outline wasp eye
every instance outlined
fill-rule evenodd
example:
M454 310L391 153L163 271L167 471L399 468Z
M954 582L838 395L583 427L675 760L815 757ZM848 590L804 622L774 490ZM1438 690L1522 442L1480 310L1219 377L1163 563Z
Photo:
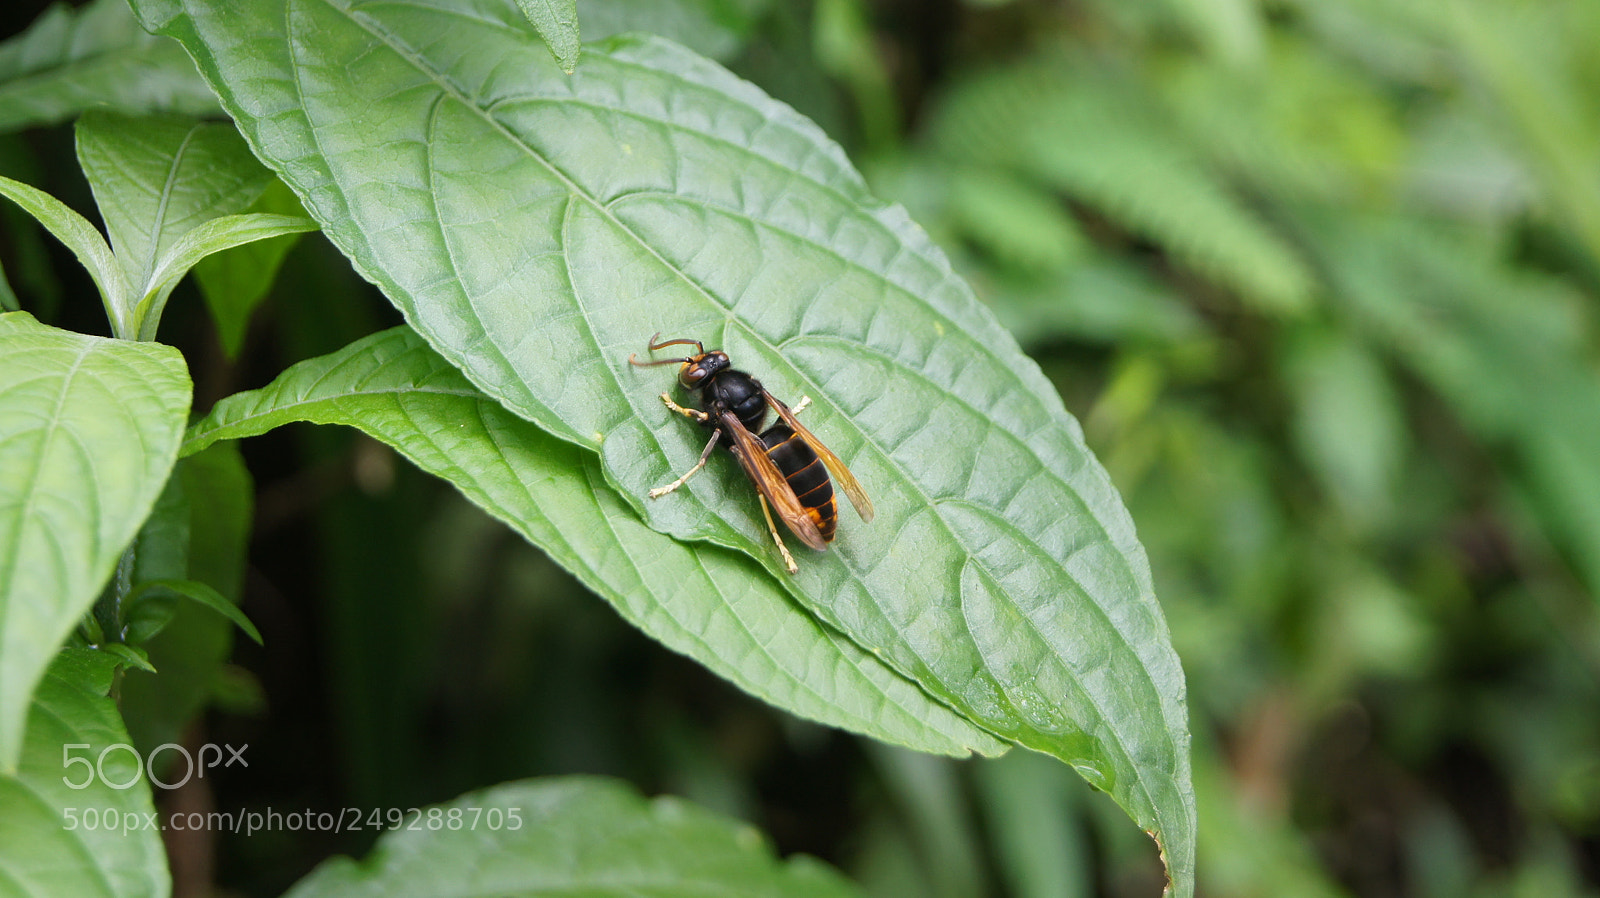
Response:
M706 371L703 365L699 364L685 365L679 376L680 382L684 387L692 389L698 387L706 376Z

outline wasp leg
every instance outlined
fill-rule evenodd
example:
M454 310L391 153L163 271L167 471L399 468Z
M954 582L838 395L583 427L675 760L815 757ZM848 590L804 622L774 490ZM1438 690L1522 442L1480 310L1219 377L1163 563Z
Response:
M797 415L805 409L810 404L811 399L808 395L804 395L800 401L790 410L791 414Z
M648 496L653 499L669 494L686 483L691 477L703 468L721 436L720 432L715 432L701 454L698 461L690 470L667 486L650 490Z
M702 424L707 423L710 419L709 414L698 410L685 408L675 403L667 393L662 393L660 397L664 404L672 411L693 419Z
M771 516L766 498L758 493L763 513L771 535L779 550L784 560L786 568L790 574L795 574L798 570L797 564L784 543Z

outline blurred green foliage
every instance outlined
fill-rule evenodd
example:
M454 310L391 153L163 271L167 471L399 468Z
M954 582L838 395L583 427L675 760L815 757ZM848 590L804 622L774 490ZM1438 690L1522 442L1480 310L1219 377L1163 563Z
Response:
M908 204L1057 383L1134 511L1190 681L1200 795L1202 892L1217 895L1593 895L1600 870L1600 712L1600 414L1593 314L1600 260L1600 5L1578 2L1105 2L972 4L950 11L943 54L929 60L893 25L904 4L866 5L879 24L840 73L875 61L914 102L902 140L861 160L880 192Z
M1578 0L967 0L818 0L814 3L592 1L577 6L585 40L636 27L686 40L813 118L849 148L879 194L907 205L1054 380L1131 507L1189 680L1201 833L1200 893L1217 896L1548 896L1600 894L1600 392L1594 311L1600 284L1600 4ZM811 850L841 865L875 895L1155 895L1161 878L1148 842L1067 770L1026 755L963 764L871 746L778 715L633 632L538 553L373 442L344 432L297 429L243 447L260 489L246 590L272 652L241 644L236 659L259 679L271 706L260 715L213 715L213 740L253 741L254 778L218 780L223 803L327 801L402 807L533 773L608 772L756 821L787 850ZM295 247L249 333L229 325L230 360L205 333L174 334L195 371L199 403L377 329L393 315L322 242ZM329 850L360 850L359 842L286 835L222 842L220 881L247 894L274 894ZM55 306L62 288L29 224L3 211L4 262L26 307ZM0 144L0 174L46 168L45 184L77 177L58 136ZM340 759L312 777L307 757Z

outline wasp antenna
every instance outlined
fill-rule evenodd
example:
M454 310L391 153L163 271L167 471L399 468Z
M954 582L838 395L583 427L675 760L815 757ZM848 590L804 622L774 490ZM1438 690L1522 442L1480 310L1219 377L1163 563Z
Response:
M659 332L652 337L651 341L648 345L648 349L652 352L673 345L692 345L696 347L697 354L704 355L704 349L701 341L685 338L680 338L657 342L657 338L661 337Z
M676 358L646 361L638 361L635 354L630 354L629 363L641 367L651 367L672 364L680 364L692 362L687 358Z

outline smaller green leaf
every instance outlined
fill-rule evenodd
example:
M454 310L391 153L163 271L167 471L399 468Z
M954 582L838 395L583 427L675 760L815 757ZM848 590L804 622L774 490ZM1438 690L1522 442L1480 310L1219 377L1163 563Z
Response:
M117 672L125 666L121 658L96 646L69 644L61 649L51 664L47 677L59 677L79 688L100 696L108 695Z
M181 354L168 346L91 337L41 325L25 312L0 314L0 457L6 460L0 467L0 771L15 765L29 697L62 642L89 609L152 508L172 468L190 401L191 387Z
M517 0L518 5L546 43L562 69L570 75L574 70L579 56L581 44L577 14L576 0Z
M208 221L183 235L158 262L138 306L136 317L141 322L140 339L153 340L167 298L177 283L195 264L208 255L250 242L288 234L317 230L317 224L309 218L260 213L225 216Z
M132 563L124 578L120 566L117 584L121 591L121 600L112 606L118 616L116 641L141 646L164 629L172 619L179 603L179 597L167 591L134 592L133 584L162 579L181 579L187 577L190 530L188 494L180 477L174 476L168 478L161 495L124 558ZM96 616L105 610L97 603ZM92 640L97 643L108 640Z
M130 315L134 329L120 332L146 341L154 338L167 297L184 274L205 255L250 241L308 229L302 216L238 216L256 203L276 180L254 156L232 124L202 121L177 115L128 116L99 110L84 114L76 126L77 154L104 220L117 263L136 302ZM298 205L278 203L298 213Z
M93 645L98 645L106 642L105 634L98 621L92 614L84 616L80 621L77 634L84 642Z
M79 898L160 898L170 893L170 881L156 813L138 755L131 746L116 706L106 695L113 669L102 652L78 648L60 653L50 666L29 708L26 744L15 774L0 774L0 879L8 896L70 895Z
M157 673L156 669L150 663L146 652L136 646L131 646L124 643L107 643L97 647L100 651L118 658L126 666L146 671L150 673Z
M163 632L173 619L177 608L177 596L167 591L149 591L138 596L135 602L123 602L123 637L129 644L142 645Z
M127 606L127 595L133 584L157 579L184 579L188 573L188 547L191 531L188 510L188 495L181 478L169 477L155 506L143 524L132 548L131 568L127 572L123 605Z
M254 484L236 445L232 444L183 458L174 471L183 484L188 500L190 523L189 565L187 578L207 583L236 604L242 594L254 508Z
M76 152L106 226L109 242L131 285L145 292L157 263L184 234L213 218L246 211L275 179L253 155L245 141L231 124L175 115L132 116L94 109L82 116L75 125Z
M0 176L0 194L14 201L35 218L72 251L89 272L98 287L115 333L125 336L131 335L129 288L106 241L90 222L50 195L26 184Z
M191 599L217 612L235 624L258 644L263 644L258 630L236 605L207 584L191 580L163 579L142 582L136 586L130 597L136 597L147 590L163 589Z
M61 2L51 5L22 33L0 45L0 132L60 122L88 108L111 108L129 113L165 109L198 115L215 114L218 102L179 43L147 33L136 24L125 0L95 0L74 11Z
M600 778L572 777L506 784L423 810L406 825L384 835L366 863L340 858L322 864L288 893L288 898L405 894L497 895L581 895L593 898L624 898L646 894L660 898L702 898L709 895L736 895L747 898L825 898L860 894L848 881L827 865L803 855L779 862L759 833L747 825L673 798L643 799L625 784Z

